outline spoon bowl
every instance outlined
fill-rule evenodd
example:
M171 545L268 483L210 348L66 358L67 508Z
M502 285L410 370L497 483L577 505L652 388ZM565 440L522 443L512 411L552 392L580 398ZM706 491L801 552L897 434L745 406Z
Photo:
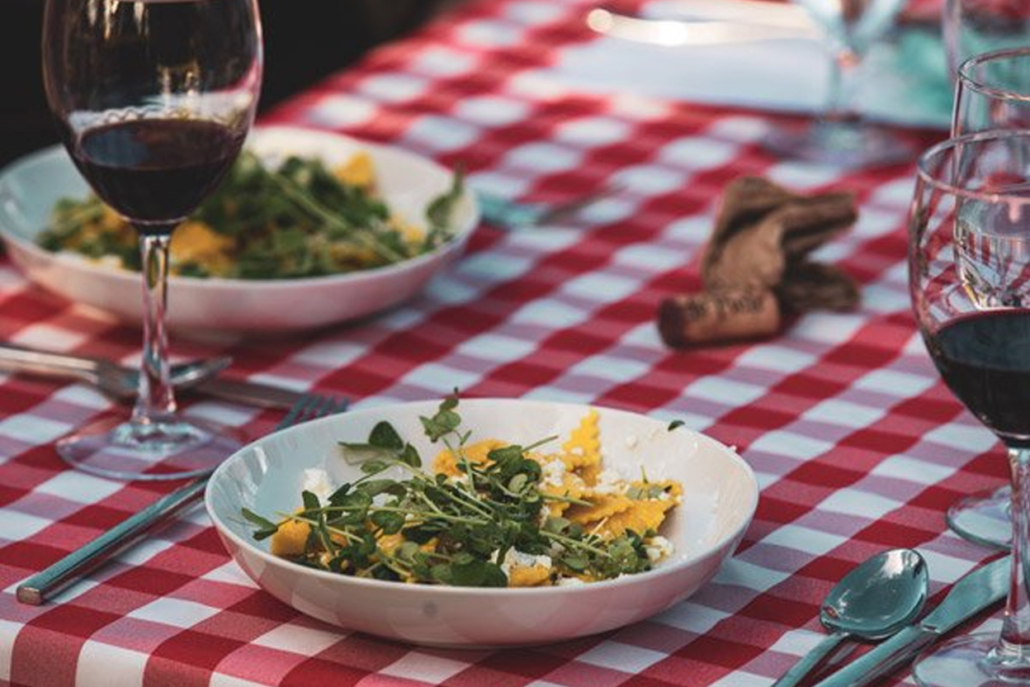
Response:
M853 636L869 642L889 637L916 620L924 606L928 595L929 579L927 565L919 553L910 549L895 549L880 553L868 559L848 573L828 594L820 608L820 622L832 633L825 638L775 683L772 687L792 687L798 684L844 640Z
M829 631L843 633L871 641L886 638L915 620L925 604L928 590L928 572L924 559L916 552L909 549L894 549L874 556L852 570L830 591L821 608L820 621Z

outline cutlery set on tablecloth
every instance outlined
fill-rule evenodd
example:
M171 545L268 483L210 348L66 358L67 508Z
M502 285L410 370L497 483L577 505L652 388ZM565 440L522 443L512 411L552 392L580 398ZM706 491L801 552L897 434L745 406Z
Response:
M117 400L130 400L136 395L138 370L118 365L108 360L29 348L0 342L0 371L31 374L45 377L74 380L91 384L108 396ZM191 390L225 400L259 407L287 409L292 408L303 395L299 392L281 387L248 381L224 379L216 375L231 364L231 358L221 357L208 360L172 366L172 380L177 390Z
M17 588L17 600L30 605L42 604L144 537L147 532L170 520L201 500L208 480L206 474L167 494L152 504L23 582ZM298 391L249 381L220 379L216 375L232 362L228 357L185 363L173 366L171 378L178 389L191 389L224 400L269 408L288 409L289 413L276 425L278 429L346 410L347 400L329 395ZM105 359L70 355L0 343L0 370L10 372L60 378L89 383L116 400L126 400L134 397L138 371Z
M821 680L814 687L857 687L870 684L909 664L918 654L956 627L1004 599L1008 590L1010 563L1009 556L1004 556L966 574L953 585L945 598L917 622L918 612L909 614L906 622L893 625L889 634L863 638L885 640L860 657ZM926 564L916 551L905 549L892 551L869 560L842 580L823 603L823 622L829 628L834 628L834 622L827 622L826 616L848 613L862 614L869 623L911 609L920 610L926 592L915 580L926 581ZM833 650L839 645L840 630L824 640L772 686L787 687L799 684L820 665L834 664ZM913 574L908 576L909 584L885 584L863 570L878 559L887 556L888 568L900 579L900 572L906 564ZM864 598L867 606L880 606L875 610L867 608L863 611L848 609L849 604L860 605Z

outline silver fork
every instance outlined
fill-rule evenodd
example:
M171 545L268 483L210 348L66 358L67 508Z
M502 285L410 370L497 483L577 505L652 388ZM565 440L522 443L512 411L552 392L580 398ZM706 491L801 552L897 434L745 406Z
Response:
M620 191L622 187L617 184L610 184L600 189L583 194L566 201L554 203L547 203L516 201L481 192L476 193L482 218L488 223L503 229L515 229L546 225L569 218L589 206Z
M138 372L121 366L107 359L73 356L56 352L31 349L9 343L0 343L0 370L18 373L23 372L49 377L65 378L70 377L95 386L110 398L123 399L135 397L138 389ZM172 382L178 388L186 388L209 379L229 366L233 361L228 355L214 358L171 365Z
M117 554L139 541L145 533L158 525L169 521L191 505L201 500L208 480L208 475L195 480L163 497L151 505L23 582L17 587L17 600L28 605L40 605L71 585L87 573L101 566ZM276 427L277 431L290 426L345 411L348 404L346 399L333 395L306 393L293 406Z

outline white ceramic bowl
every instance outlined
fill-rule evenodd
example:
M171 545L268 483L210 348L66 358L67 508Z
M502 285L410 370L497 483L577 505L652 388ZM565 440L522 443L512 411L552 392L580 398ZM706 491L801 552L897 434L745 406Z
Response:
M579 586L508 589L466 588L418 585L354 578L307 568L270 555L267 542L255 542L240 512L242 506L268 516L298 508L304 469L324 468L335 485L358 478L361 471L339 458L337 441L364 442L376 421L389 420L405 439L414 443L425 463L440 450L426 438L417 418L434 414L438 402L422 402L357 410L311 422L272 434L238 451L216 470L206 490L206 507L228 552L255 582L277 598L304 613L333 624L400 641L437 646L509 646L547 643L600 632L645 619L690 596L714 575L723 560L732 553L747 528L757 504L758 487L750 467L731 450L712 439L682 427L669 431L666 423L624 411L599 408L603 461L627 477L637 477L643 464L650 479L673 478L684 484L683 504L675 508L660 532L674 543L675 553L650 572ZM588 410L587 406L532 401L485 399L461 401L458 410L474 438L496 438L527 444L550 435L567 436Z
M406 300L418 292L438 270L460 254L480 215L473 195L468 191L457 207L454 239L432 252L391 266L344 274L312 278L266 281L171 277L167 320L170 328L180 332L291 332L333 324L377 312ZM0 172L0 233L15 264L35 283L70 300L106 310L124 321L137 322L141 319L141 283L139 274L101 265L76 255L51 253L37 246L34 238L49 223L54 202L63 197L82 198L89 190L62 147L51 147L18 160ZM436 163L403 150L360 141L341 135L289 127L255 128L247 146L268 160L287 155L319 156L331 165L343 162L359 149L369 152L375 163L380 189L388 205L410 221L424 225L424 209L431 200L451 186L452 173Z

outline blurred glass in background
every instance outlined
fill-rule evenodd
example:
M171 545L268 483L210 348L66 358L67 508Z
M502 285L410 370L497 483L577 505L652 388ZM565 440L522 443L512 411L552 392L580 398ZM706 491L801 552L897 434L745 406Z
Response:
M1030 45L1026 47L1002 50L978 55L967 60L959 67L952 134L957 135L995 129L1030 129Z
M950 71L954 78L963 61L975 55L1006 48L1030 46L1030 0L945 0L942 27Z

